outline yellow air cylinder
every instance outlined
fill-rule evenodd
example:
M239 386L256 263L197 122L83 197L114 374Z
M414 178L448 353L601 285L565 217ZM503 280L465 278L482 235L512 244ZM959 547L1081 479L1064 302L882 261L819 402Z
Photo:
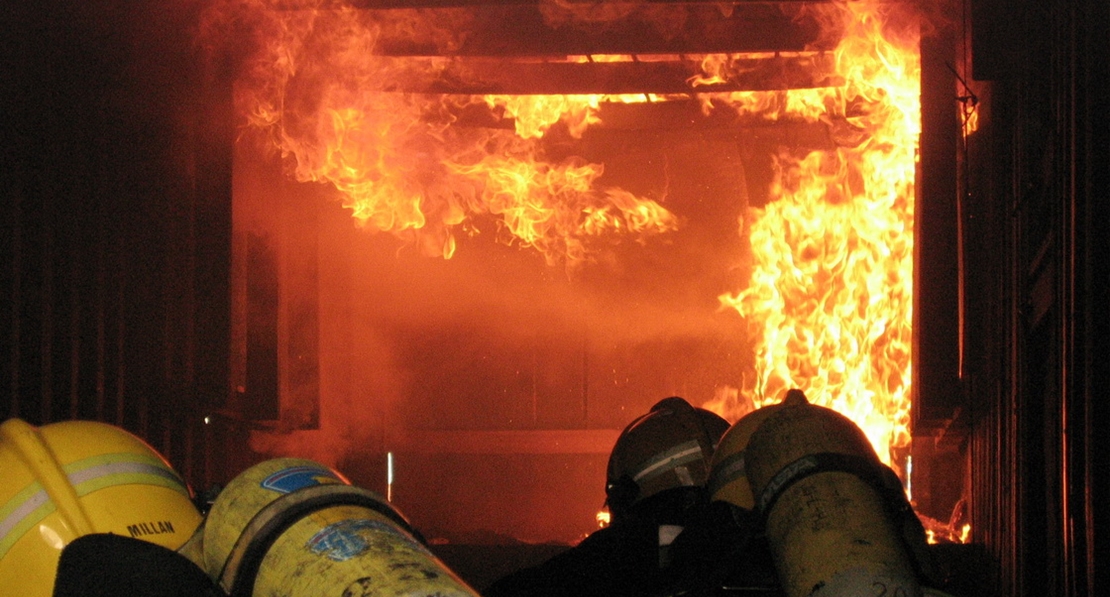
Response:
M891 520L876 481L881 464L863 432L847 418L833 410L796 399L785 403L761 422L748 441L745 466L757 507L764 517L766 534L784 592L790 597L921 597L923 593L901 536L901 524Z
M755 503L746 470L746 449L752 434L766 418L782 407L781 403L762 407L747 414L732 424L719 441L711 459L710 470L706 486L712 500L728 502L734 506L750 511L754 509ZM804 399L799 391L791 389L784 401Z
M16 417L0 424L0 527L0 593L30 597L51 596L59 558L64 547L79 537L94 533L109 533L136 538L177 550L193 535L202 517L192 501L189 488L162 456L142 440L121 428L91 421L66 421L35 427Z
M203 545L205 569L233 597L312 597L317 596L478 597L477 593L425 548L418 535L398 511L374 493L351 485L342 475L325 465L305 459L281 458L261 462L238 475L218 495L206 518Z

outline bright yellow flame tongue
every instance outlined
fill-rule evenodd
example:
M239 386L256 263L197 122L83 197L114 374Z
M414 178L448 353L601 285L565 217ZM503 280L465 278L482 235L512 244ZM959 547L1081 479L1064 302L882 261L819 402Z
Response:
M836 6L846 19L845 36L836 51L838 71L846 83L838 88L782 92L774 104L781 109L775 114L824 121L837 148L797 158L784 153L776 160L780 176L765 208L750 210L741 227L750 239L754 263L748 288L721 296L722 305L736 309L750 324L756 343L756 378L741 389L758 406L778 401L787 388L802 388L811 401L843 412L864 429L882 457L889 462L889 448L908 445L913 263L914 176L920 118L918 37L915 29L896 37L880 12L881 6L859 2ZM737 110L748 111L755 100L768 105L768 98L749 95L731 97Z

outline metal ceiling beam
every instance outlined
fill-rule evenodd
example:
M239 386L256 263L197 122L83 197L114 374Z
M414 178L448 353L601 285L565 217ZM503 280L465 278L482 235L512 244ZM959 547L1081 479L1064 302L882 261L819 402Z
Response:
M596 54L683 54L785 52L833 49L839 36L836 31L822 31L815 9L829 2L663 2L568 4L529 2L454 0L399 1L395 0L353 0L349 3L324 3L289 0L278 7L290 10L353 6L377 13L372 17L384 24L377 48L385 55L432 56L558 56Z
M464 94L682 94L795 89L836 86L843 82L836 74L831 53L795 56L774 55L736 60L726 81L695 86L689 80L700 72L698 60L678 58L664 61L588 62L574 63L482 58L453 58L435 81L398 89L405 92Z

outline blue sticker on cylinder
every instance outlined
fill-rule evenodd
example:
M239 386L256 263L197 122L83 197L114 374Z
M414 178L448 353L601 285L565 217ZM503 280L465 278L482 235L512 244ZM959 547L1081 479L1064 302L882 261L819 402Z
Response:
M345 483L334 472L325 468L309 466L298 466L280 470L265 478L260 485L264 488L285 494L307 487L326 484Z
M306 547L316 555L322 555L334 561L340 562L348 560L361 554L371 547L371 537L376 533L385 533L409 548L418 551L424 551L414 539L399 531L394 527L379 521L359 519L341 521L327 526L319 531L307 542ZM384 545L377 546L384 549Z

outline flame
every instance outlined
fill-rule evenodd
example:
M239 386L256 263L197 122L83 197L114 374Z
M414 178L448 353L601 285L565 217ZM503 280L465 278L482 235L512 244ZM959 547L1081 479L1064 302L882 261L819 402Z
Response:
M402 92L435 81L450 66L447 58L393 58L378 50L378 40L388 28L399 28L446 50L457 44L465 11L443 11L451 17L437 20L418 10L380 11L353 9L340 4L317 10L306 0L294 11L277 0L227 0L239 9L240 25L255 33L244 52L246 69L236 82L236 105L248 128L260 133L280 155L294 180L332 185L359 226L409 239L429 254L452 257L460 234L478 234L492 219L497 240L536 249L552 264L587 262L594 239L615 235L641 240L677 229L677 219L661 202L603 185L604 166L579 158L551 159L540 141L556 133L576 138L600 121L600 106L607 102L665 101L672 98L648 95L456 96ZM844 413L862 427L887 463L891 449L907 446L910 405L914 180L920 121L919 32L896 3L851 1L810 6L842 37L832 54L838 85L824 88L703 94L699 89L729 80L760 55L700 55L702 73L690 78L690 95L705 111L728 110L769 119L796 119L825 125L835 149L795 155L784 149L775 159L778 174L769 203L742 216L740 232L752 245L751 278L744 288L719 296L721 307L734 310L751 326L756 370L728 401L750 408L775 402L788 387L802 388L811 400ZM459 126L464 111L477 105L511 126ZM568 60L629 61L631 56L570 56ZM819 51L798 53L800 57L827 58ZM547 18L572 19L558 10Z
M611 521L611 513L607 510L599 510L596 515L596 521L599 528L604 528L610 525Z
M971 523L965 523L958 525L953 520L946 523L933 519L921 513L916 513L925 530L925 539L928 544L956 543L961 544L967 544L971 538Z
M603 171L602 166L573 160L557 165L522 159L513 159L498 155L488 155L473 163L450 163L449 168L464 179L477 185L481 190L471 201L470 210L475 213L484 211L500 216L505 230L529 246L538 247L546 256L561 255L576 263L585 259L587 250L582 238L613 232L661 233L676 228L675 217L653 201L645 201L620 189L594 190L594 181Z
M787 388L803 388L810 400L848 415L863 429L885 462L890 463L892 448L907 446L910 405L914 182L920 122L920 60L916 27L893 28L886 11L895 9L882 3L850 2L829 5L844 21L844 36L835 51L836 69L844 85L830 88L714 96L703 101L707 110L727 106L740 112L762 114L768 118L796 118L825 123L836 149L795 156L784 150L776 160L778 176L769 202L741 219L742 236L750 239L753 261L750 283L744 289L720 296L722 307L735 310L750 324L755 340L756 372L740 390L758 407L778 401Z
M964 138L969 137L979 129L979 105L977 99L973 95L971 96L958 98L962 101L962 134Z
M450 62L444 58L384 57L376 45L387 26L450 47L458 18L442 24L419 11L361 11L339 3L319 9L282 7L279 0L229 1L255 36L236 88L236 105L249 130L258 131L281 156L290 176L297 181L331 184L357 223L368 230L387 232L417 244L425 253L450 258L456 250L458 233L475 234L493 218L497 240L539 250L550 264L564 262L571 268L589 258L591 239L612 234L627 235L639 240L676 229L677 219L657 201L600 184L603 166L572 158L552 161L538 142L558 124L573 138L598 121L598 106L604 96L456 96L395 91L435 81ZM461 110L483 104L495 118L513 122L513 129L457 126Z
M580 138L588 126L600 123L600 119L597 114L602 95L534 95L518 96L490 95L483 98L490 108L499 107L504 111L504 115L513 119L517 134L523 138L540 138L554 125L559 122L565 122L570 135L575 138Z

